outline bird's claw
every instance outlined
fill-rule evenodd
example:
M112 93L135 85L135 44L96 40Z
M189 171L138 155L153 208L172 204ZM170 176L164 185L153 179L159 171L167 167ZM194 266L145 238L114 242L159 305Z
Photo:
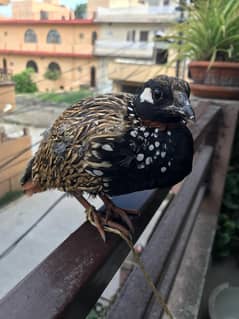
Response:
M111 221L109 221L108 226L104 226L104 229L109 232L119 235L120 237L124 239L126 238L131 241L132 241L132 234L126 228L119 224Z
M132 233L134 232L134 228L132 223L129 217L126 212L122 209L118 207L113 205L108 205L110 206L106 206L106 221L109 221L111 216L112 215L116 217L120 217L122 221L126 224Z
M122 213L121 209L119 209L121 218L125 221L129 228L130 232L127 228L116 222L109 219L109 216L104 217L99 215L94 207L92 206L93 207L89 207L86 211L87 218L90 223L97 228L98 231L100 235L104 242L106 242L106 238L105 231L107 232L111 232L116 234L123 238L127 238L132 241L132 237L130 230L133 232L133 226L129 218L125 212Z
M100 235L104 242L106 242L106 237L104 229L104 225L103 227L102 222L100 215L99 217L94 207L93 206L89 208L86 211L87 218L90 223L96 227Z

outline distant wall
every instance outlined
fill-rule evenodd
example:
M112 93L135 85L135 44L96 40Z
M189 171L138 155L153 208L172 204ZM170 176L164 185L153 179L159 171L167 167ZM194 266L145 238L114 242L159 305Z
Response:
M71 89L79 89L81 85L89 85L90 81L91 67L97 67L98 62L98 58L93 56L93 42L94 38L98 33L99 25L89 21L74 20L64 21L58 20L58 22L39 20L34 23L30 21L26 21L22 19L17 22L13 19L4 24L0 19L0 68L4 68L4 64L13 75L21 72L26 69L28 63L33 62L36 66L36 72L32 77L37 84L39 91L55 91ZM57 63L61 71L61 75L59 79L55 81L45 79L45 74L51 63ZM47 43L47 36L50 30L56 32L60 35L59 43ZM25 42L25 33L30 29L35 33L37 42Z
M3 168L0 168L0 198L6 193L10 191L14 191L20 189L19 179L23 172L29 159L30 159L32 154L30 149L25 152L7 165ZM24 129L22 137L11 139L7 137L3 129L0 128L0 167L9 160L15 156L16 156L22 151L27 148L31 146L31 138L28 132L28 130Z
M38 2L36 1L32 1L26 0L28 1L24 1L12 2L12 17L15 19L37 19L35 20L44 19L67 19L74 18L74 12L66 7L62 5L60 5L58 0L52 1L50 0Z
M4 108L6 104L11 104L13 107L12 111L14 109L16 104L15 103L15 90L14 83L12 82L8 82L0 81L0 97L1 95L0 104L0 113Z

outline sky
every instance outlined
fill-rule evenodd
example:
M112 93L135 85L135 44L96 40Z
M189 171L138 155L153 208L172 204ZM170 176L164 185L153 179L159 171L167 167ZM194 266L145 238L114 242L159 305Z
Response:
M87 2L86 0L60 0L60 4L67 5L65 6L72 8L70 9L74 9L77 4L79 4ZM7 5L9 6L0 6L0 15L3 15L9 17L11 16L11 5Z

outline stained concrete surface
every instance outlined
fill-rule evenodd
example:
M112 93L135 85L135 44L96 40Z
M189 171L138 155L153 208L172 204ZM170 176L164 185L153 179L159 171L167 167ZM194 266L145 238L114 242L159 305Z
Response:
M206 279L205 287L203 293L200 311L198 319L210 319L208 311L208 300L210 295L215 288L220 285L224 283L229 283L230 286L239 286L239 265L233 257L229 257L220 261L211 261L207 274ZM239 312L238 314L238 319L239 319Z
M84 210L75 198L65 197L47 214L45 214L49 207L58 199L62 196L62 193L55 191L50 191L41 194L37 194L31 198L23 197L0 210L0 299L21 280L43 260L86 220ZM100 206L101 202L96 200L93 204ZM39 220L44 214L44 218Z

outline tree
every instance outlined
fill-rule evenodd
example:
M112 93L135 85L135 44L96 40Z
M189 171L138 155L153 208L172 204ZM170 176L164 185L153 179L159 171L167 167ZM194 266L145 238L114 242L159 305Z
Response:
M51 70L49 69L45 72L44 77L47 79L55 81L59 79L61 75L61 72L58 70Z
M84 4L80 4L76 6L76 8L74 12L75 14L75 18L77 19L81 19L86 17L87 4L85 2Z
M17 93L33 93L37 91L37 87L35 83L32 81L31 74L35 72L30 68L27 68L27 69L21 72L22 73L14 74L16 75L12 76L12 79L15 83L15 89Z

